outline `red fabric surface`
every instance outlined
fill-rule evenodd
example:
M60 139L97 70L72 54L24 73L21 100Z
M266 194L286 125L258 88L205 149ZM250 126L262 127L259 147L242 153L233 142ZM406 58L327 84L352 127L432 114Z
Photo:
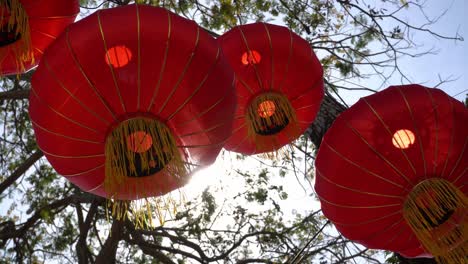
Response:
M235 102L233 87L233 74L224 58L216 41L193 22L178 16L164 9L142 5L131 5L112 9L102 10L70 26L47 50L40 65L33 77L29 111L38 144L54 168L69 180L83 189L102 196L107 196L102 186L104 175L104 156L106 135L121 121L136 116L148 116L164 122L173 133L185 161L201 165L208 165L214 161L231 131ZM153 187L155 180L160 186L149 191L146 196L160 195L179 187L188 179L178 179L162 171L150 176L131 179ZM130 51L114 68L107 64L106 52L114 47L126 47L117 49ZM133 194L120 194L119 199L135 199Z
M274 136L280 142L279 146L272 143L270 148L258 149L253 141L247 139L248 130L246 125L245 112L250 101L262 92L273 91L280 92L288 98L296 112L300 128L293 137L298 138L314 120L319 108L324 93L323 88L323 71L321 65L308 42L303 39L285 27L262 23L255 23L236 27L222 35L218 39L227 58L236 75L236 89L238 104L236 112L233 133L231 137L225 144L225 149L245 154L253 154L272 151L289 143L291 139L287 136L291 129L291 124L275 135L269 136L274 143ZM254 65L245 65L242 58L243 54L249 51L253 52L253 58L256 58L255 50L260 56L260 61Z
M316 178L315 189L320 198L324 215L334 222L338 230L349 239L355 240L370 248L377 248L400 252L407 257L429 256L404 220L402 210L405 198L414 186L425 179L437 177L446 179L462 190L467 195L465 186L468 179L468 153L466 149L468 138L468 111L463 104L450 97L441 90L428 88L418 85L391 86L378 93L363 98L337 118L323 139L316 161ZM414 142L406 149L396 148L392 142L393 134L402 128L414 132Z
M45 50L69 24L73 23L79 12L79 0L20 0L21 3L28 16L29 20L31 40L31 43L35 60L34 62L25 63L25 71L29 70L38 64ZM7 50L8 53L0 66L0 75L19 74L15 55L11 50L14 46L19 44L21 42L16 42L0 48L1 49Z

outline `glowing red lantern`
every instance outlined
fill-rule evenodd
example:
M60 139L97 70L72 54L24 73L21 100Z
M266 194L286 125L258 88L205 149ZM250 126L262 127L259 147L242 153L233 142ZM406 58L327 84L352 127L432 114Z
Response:
M362 99L338 117L323 139L316 161L316 180L315 189L321 201L323 213L331 220L343 235L368 247L396 251L407 257L434 256L437 260L458 263L466 257L468 232L467 186L468 174L468 110L460 103L438 89L431 89L418 85L392 86L383 91Z
M247 25L237 26L219 38L223 51L236 75L236 89L238 104L235 116L233 134L225 145L225 149L246 154L254 154L275 151L299 137L314 120L323 97L323 71L319 61L315 55L308 42L284 27L263 23L255 23Z
M230 134L235 104L233 93L233 74L223 56L217 41L195 24L164 9L142 5L130 5L111 9L101 10L69 27L46 51L38 68L33 77L29 111L39 146L57 172L84 190L104 197L126 200L162 195L185 184L193 165L200 166L211 164L216 158L224 142Z
M17 74L28 70L37 65L37 64L45 50L68 25L73 23L79 11L79 0L6 0L0 2L0 75Z

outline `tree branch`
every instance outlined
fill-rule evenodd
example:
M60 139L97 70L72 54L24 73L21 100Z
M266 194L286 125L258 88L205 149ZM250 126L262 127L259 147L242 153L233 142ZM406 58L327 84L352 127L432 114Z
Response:
M2 193L11 185L22 175L36 162L43 156L43 152L40 150L38 150L35 152L18 167L8 178L1 183L0 184L0 194Z
M2 92L0 92L0 101L3 100L8 100L12 99L16 100L21 99L28 99L29 97L30 89L23 89L21 90L13 90Z
M99 264L106 263L115 263L116 261L116 254L118 245L123 236L123 222L115 220L114 221L112 225L110 233L101 250L96 258L95 263Z

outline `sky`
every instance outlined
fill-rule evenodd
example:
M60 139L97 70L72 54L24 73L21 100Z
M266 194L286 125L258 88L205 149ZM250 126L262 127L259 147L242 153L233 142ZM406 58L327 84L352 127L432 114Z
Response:
M400 60L399 64L403 71L409 78L411 82L423 85L432 88L439 84L441 80L452 80L449 82L441 84L438 88L460 101L464 101L468 92L468 20L466 16L468 13L468 1L464 0L450 0L446 1L432 0L426 0L424 9L426 16L434 19L440 17L433 25L427 27L433 31L442 35L452 37L458 35L464 38L464 41L458 41L441 39L424 32L414 32L412 37L420 47L413 51L417 52L432 49L434 53L415 58L405 57ZM407 80L402 80L399 78L393 78L389 80L388 84L380 88L381 80L376 79L361 81L360 84L372 89L380 90L390 85L409 84ZM413 9L409 9L402 14L404 19L415 25L423 25L425 22L424 17ZM354 103L362 96L370 93L351 91L339 91L342 98L350 105Z

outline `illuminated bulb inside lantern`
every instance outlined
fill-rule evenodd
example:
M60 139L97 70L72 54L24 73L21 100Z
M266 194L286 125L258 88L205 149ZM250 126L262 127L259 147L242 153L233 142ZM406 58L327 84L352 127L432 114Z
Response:
M265 118L271 117L275 112L276 111L276 107L274 102L270 100L266 100L268 101L261 102L258 106L257 112L260 117Z
M241 58L242 64L245 65L250 65L257 64L261 61L261 57L260 53L254 50L250 51L244 52Z
M105 55L105 60L107 64L115 68L120 68L125 66L129 63L132 58L132 52L127 47L123 46L115 46L108 49L108 50Z
M142 153L148 151L151 147L153 143L152 137L150 135L143 131L137 131L127 136L127 148L136 153Z
M392 141L393 144L396 148L405 149L409 148L415 142L415 138L414 133L409 130L405 129L401 129L401 130L396 131L393 136Z

